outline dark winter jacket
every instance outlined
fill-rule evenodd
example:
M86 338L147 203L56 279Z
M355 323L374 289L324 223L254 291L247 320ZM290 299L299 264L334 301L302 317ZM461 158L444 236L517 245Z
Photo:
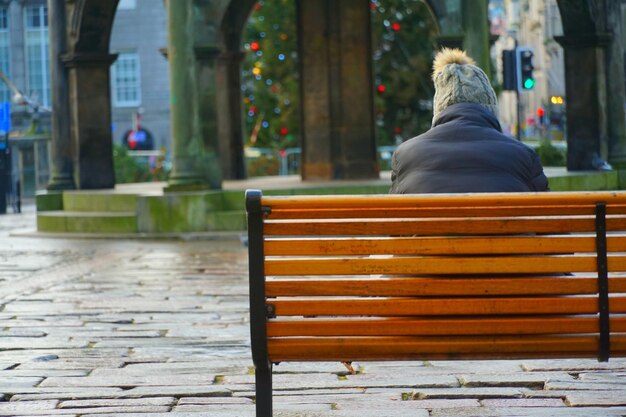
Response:
M399 194L414 193L498 192L548 191L548 182L538 156L532 148L503 134L497 118L481 105L472 103L459 103L450 106L441 112L434 121L432 129L425 133L401 144L394 153L392 163L392 187L390 192Z

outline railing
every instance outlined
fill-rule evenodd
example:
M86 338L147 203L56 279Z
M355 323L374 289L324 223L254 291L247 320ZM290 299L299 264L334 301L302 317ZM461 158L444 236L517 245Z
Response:
M261 158L268 160L276 160L278 165L277 172L269 172L263 175L297 175L300 171L301 156L302 150L298 147L282 149L278 151L270 148L246 148L245 152L246 158L249 163ZM381 170L391 170L391 158L396 146L379 146L377 150L379 166ZM255 172L250 176L255 176Z

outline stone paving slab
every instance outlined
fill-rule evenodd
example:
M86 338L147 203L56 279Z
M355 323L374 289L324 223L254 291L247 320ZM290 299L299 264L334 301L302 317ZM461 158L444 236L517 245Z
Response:
M626 372L619 371L610 373L606 372L599 372L595 373L583 372L578 375L578 379L584 382L597 382L611 384L626 384Z
M533 388L543 388L547 381L553 381L566 382L575 380L572 376L564 372L553 372L549 373L543 372L534 373L499 374L482 374L460 375L459 380L460 384L466 387L507 387L515 386Z
M9 371L0 371L0 381L10 377L35 377L39 378L56 377L72 377L85 376L92 371L88 369L40 369L36 370L30 369L13 369Z
M551 381L547 381L544 388L547 390L553 390L564 391L568 390L575 391L579 390L584 391L595 390L593 391L602 390L609 390L616 391L624 389L624 385L616 383L590 382L582 381L578 380L573 382Z
M64 409L79 408L110 407L141 406L172 406L177 403L177 399L173 397L158 397L154 398L146 397L144 398L131 398L127 399L123 398L101 399L73 400L66 400L58 404L58 408Z
M0 402L0 415L17 415L25 413L44 413L52 411L58 411L56 408L59 402L58 400L44 400L40 401L16 402Z
M567 405L561 398L544 398L540 399L534 398L525 398L523 399L485 399L480 401L480 405L487 408L508 408L521 407L525 408L530 407L539 407L543 408L550 407L563 407Z
M1 411L3 416L23 416L24 412L36 412L37 415L46 416L66 415L69 413L73 415L98 414L105 414L113 413L121 415L125 415L127 413L151 413L168 412L171 408L168 406L130 406L126 407L101 407L91 408L59 409L51 409L31 410L25 407L14 411Z
M462 398L471 398L482 399L501 398L506 399L523 397L523 390L517 387L485 387L467 388L463 388L441 389L443 388L435 389L431 388L415 390L406 394L412 398L423 399L436 399L447 398L451 399Z
M55 399L60 401L78 399L97 399L118 398L126 392L120 388L73 388L34 388L29 390L21 389L17 389L11 390L12 393L10 397L10 401L25 401L48 400Z
M178 400L177 406L197 405L201 405L208 406L219 404L242 404L249 405L253 404L253 400L249 398L229 397L189 397L185 398Z
M211 385L215 379L215 375L112 375L105 375L103 376L73 377L53 377L47 378L38 385L41 387L120 387L125 388L129 387L150 386L160 386L164 387L169 386Z
M568 393L565 398L565 404L572 407L606 406L626 406L626 386L621 391L602 391L586 392Z
M181 398L190 396L193 397L229 397L232 395L232 391L226 387L211 385L204 386L179 386L137 387L127 390L125 390L116 397L121 398L136 398L160 396L171 396Z
M14 376L6 375L6 372L0 380L0 392L5 390L14 389L18 389L24 387L33 387L39 384L44 378L40 377L32 377Z
M358 399L348 399L340 398L335 401L333 409L338 410L371 410L375 409L383 412L389 410L405 410L408 412L411 410L423 410L453 408L467 408L480 407L481 405L476 399L452 399L403 401L396 399L391 399L384 397L376 398L376 395L371 398L367 397Z
M626 408L622 407L609 408L587 407L576 408L572 407L550 407L545 409L532 407L515 407L493 408L482 407L479 409L469 409L465 408L451 409L442 409L434 410L430 413L430 417L621 417L626 415Z
M599 362L594 359L572 359L550 360L545 360L523 361L522 368L526 371L532 372L543 371L563 371L567 372L574 371L605 370L626 370L626 358L611 358L609 362Z

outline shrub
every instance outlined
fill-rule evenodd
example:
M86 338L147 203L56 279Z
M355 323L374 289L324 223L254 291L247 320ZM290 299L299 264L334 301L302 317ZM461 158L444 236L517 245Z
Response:
M167 179L168 172L164 168L165 153L163 149L158 157L139 158L132 156L126 147L122 145L114 144L113 149L113 155L114 167L116 178L116 183L120 184L125 183L163 181Z
M541 160L543 166L566 166L566 150L562 148L558 148L554 146L547 140L543 139L540 143L536 150Z
M262 155L255 158L247 158L247 173L249 177L266 176L274 176L279 174L279 168L280 162L278 158L274 156L270 155Z

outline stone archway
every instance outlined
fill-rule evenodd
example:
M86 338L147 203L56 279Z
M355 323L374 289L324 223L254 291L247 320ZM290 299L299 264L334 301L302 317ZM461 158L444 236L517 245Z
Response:
M221 86L217 93L217 99L219 103L218 121L219 143L220 153L224 178L231 179L242 179L246 177L246 173L244 153L243 124L241 98L241 65L244 55L240 48L244 27L257 0L231 0L220 23L220 42L223 46L222 54L218 57L217 68L217 78L216 83Z
M567 108L567 125L568 147L567 166L568 170L584 170L595 169L594 158L608 159L612 164L626 166L626 137L624 115L624 68L620 4L612 0L590 1L568 0L557 0L562 19L564 36L555 39L564 47Z
M50 31L51 77L54 90L52 97L52 146L53 172L49 189L94 189L113 188L115 184L111 130L110 66L117 56L109 54L109 41L118 0L101 0L97 1L79 0L72 1L60 0L49 0Z

